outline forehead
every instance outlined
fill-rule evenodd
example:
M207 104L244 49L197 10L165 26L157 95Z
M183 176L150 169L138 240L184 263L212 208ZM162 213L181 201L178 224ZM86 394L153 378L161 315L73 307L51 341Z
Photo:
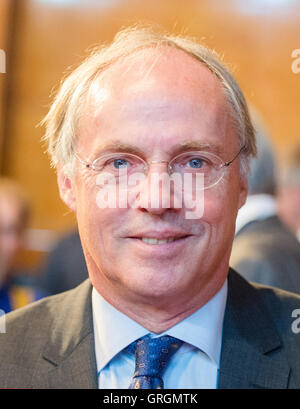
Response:
M195 58L180 50L169 47L163 47L158 49L150 49L140 50L116 62L97 77L92 84L87 95L87 103L79 127L79 133L81 140L94 137L95 143L104 143L107 138L113 140L115 134L120 140L120 130L125 135L130 135L133 142L135 133L139 135L141 141L145 132L149 133L150 128L157 136L156 140L160 143L164 135L175 141L179 135L185 135L189 140L196 137L196 127L202 128L202 133L209 133L223 137L227 130L228 120L228 103L226 99L219 80L206 66Z
M87 100L88 104L96 104L90 108L97 108L97 105L103 103L110 97L121 98L125 95L132 98L142 91L155 94L155 91L167 92L175 97L179 95L182 97L194 97L195 93L201 91L200 97L208 97L213 95L214 98L221 97L222 102L225 103L224 96L219 79L199 60L183 51L175 48L165 46L160 48L150 48L139 50L128 56L122 58L113 64L96 78L89 90Z

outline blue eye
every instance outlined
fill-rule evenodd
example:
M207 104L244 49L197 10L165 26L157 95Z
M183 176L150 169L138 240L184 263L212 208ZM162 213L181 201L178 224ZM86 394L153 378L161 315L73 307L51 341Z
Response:
M128 161L124 159L117 159L113 161L113 164L116 169L126 168L128 165Z
M193 168L197 169L202 168L203 164L203 159L198 158L194 158L190 160L189 161L188 163L191 168Z

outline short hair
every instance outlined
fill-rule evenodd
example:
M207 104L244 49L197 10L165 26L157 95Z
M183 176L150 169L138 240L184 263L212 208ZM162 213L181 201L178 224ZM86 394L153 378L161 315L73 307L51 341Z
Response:
M223 63L217 53L189 38L157 32L148 27L138 27L134 26L123 30L118 33L110 45L96 47L92 52L63 82L48 113L42 121L46 126L46 131L43 139L47 144L52 166L56 167L58 163L62 166L67 174L73 169L73 164L75 151L77 122L88 91L94 79L109 66L122 58L132 54L138 50L150 48L172 47L178 49L195 58L206 67L219 79L231 108L232 118L237 130L240 146L245 148L241 154L241 170L246 174L248 170L249 157L256 155L255 135L249 114L246 101L238 84Z
M30 215L30 202L27 194L18 183L11 179L6 177L0 177L0 200L2 196L3 197L16 203L18 207L18 223L21 230L25 229L28 223Z

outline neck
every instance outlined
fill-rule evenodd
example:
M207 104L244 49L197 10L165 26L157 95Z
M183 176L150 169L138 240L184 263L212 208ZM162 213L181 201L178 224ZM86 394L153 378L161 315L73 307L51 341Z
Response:
M92 280L93 285L100 295L115 308L151 332L156 333L161 333L171 328L198 310L214 297L221 288L226 280L228 269L223 275L215 275L214 279L202 284L199 290L192 295L187 296L185 292L162 297L149 297L147 298L134 296L115 291L115 288L110 288L97 280Z

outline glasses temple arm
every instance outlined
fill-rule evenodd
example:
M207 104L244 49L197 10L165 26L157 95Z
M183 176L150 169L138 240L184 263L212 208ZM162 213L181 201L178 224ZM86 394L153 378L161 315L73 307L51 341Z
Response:
M225 163L224 164L224 165L222 166L227 167L232 163L234 162L234 161L240 154L245 148L245 145L243 145L239 151L232 160Z
M78 153L75 153L75 157L77 158L79 162L88 168L90 168L90 164L87 163L82 160L77 154Z

